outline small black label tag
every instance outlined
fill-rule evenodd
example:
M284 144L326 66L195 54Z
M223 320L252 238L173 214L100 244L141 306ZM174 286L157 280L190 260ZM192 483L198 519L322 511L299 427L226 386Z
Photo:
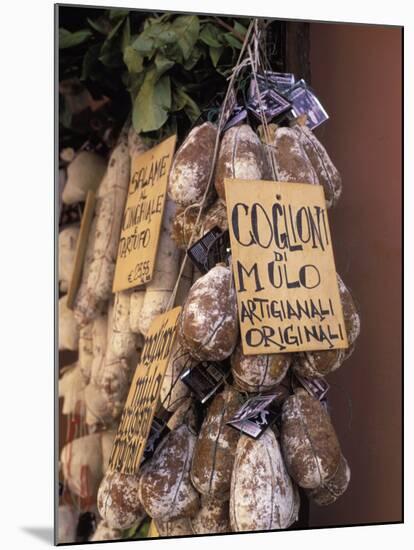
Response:
M294 74L290 73L271 73L267 73L267 77L270 81L274 83L279 92L283 94L287 93L295 84L295 78Z
M329 390L330 386L324 378L310 379L301 376L295 373L294 376L294 380L296 379L299 384L312 396L322 402L322 401L326 400L327 394Z
M69 205L62 203L59 219L59 228L61 229L66 226L75 223L80 223L83 214L85 203L83 202L80 202Z
M261 436L268 427L276 420L280 413L279 407L274 403L275 395L264 395L249 398L242 406L227 424L253 438L256 439Z
M240 106L236 106L233 110L231 117L226 124L223 129L223 131L227 131L230 128L238 124L247 118L247 111L244 107Z
M255 115L257 119L261 120L261 114L262 112L268 122L271 120L290 110L292 106L290 102L288 101L273 89L267 89L260 92L260 99L256 96L250 99L247 105L248 109Z
M187 253L194 265L204 274L214 267L218 263L222 262L227 264L230 253L230 242L229 231L222 232L219 227L214 227L193 245L190 248Z
M221 387L229 371L229 367L226 363L203 361L195 366L186 370L180 377L182 381L186 384L195 395L198 400L203 404Z
M269 71L265 71L264 74L257 74L255 79L251 79L249 91L249 98L253 99L257 95L256 88L256 80L258 85L260 92L270 89L276 90L278 92L283 95L287 93L295 84L295 76L291 73L281 73Z
M164 438L170 431L167 425L166 421L159 419L161 418L154 417L151 426L149 434L141 462L141 464L147 460L152 457L156 449L161 442Z
M324 122L329 119L329 117L316 95L306 83L303 79L300 79L288 94L288 98L292 104L292 112L293 116L297 117L300 115L307 114L307 120L306 125L312 130Z

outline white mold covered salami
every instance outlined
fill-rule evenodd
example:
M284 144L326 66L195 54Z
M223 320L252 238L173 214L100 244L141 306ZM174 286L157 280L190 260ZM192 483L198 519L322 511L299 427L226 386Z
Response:
M146 511L151 517L158 520L167 521L184 517L193 517L199 509L199 497L190 480L190 467L196 441L196 437L187 425L183 425L168 433L157 449L141 476L139 486L140 500Z
M84 381L86 384L90 381L93 358L93 354L92 331L93 324L92 322L80 327L79 338L79 367L83 377Z
M98 191L97 197L98 201L96 209L96 226L94 231L92 259L88 269L86 287L77 302L78 315L86 322L92 320L96 315L100 303L106 301L111 297L113 280L120 233L125 201L127 195L130 177L130 159L125 132L123 132L110 157L107 170Z
M319 506L324 506L332 504L341 496L344 494L348 487L351 477L351 472L347 461L343 455L342 456L336 472L331 479L323 483L321 487L307 491L307 495L313 502Z
M275 132L273 139L269 147L272 148L276 162L276 176L278 181L285 182L300 183L319 184L318 177L311 163L295 130L289 127L278 127Z
M334 476L340 463L341 452L339 443L328 413L320 402L303 390L299 390L294 394L288 397L283 404L282 413L281 442L284 457L289 473L300 486L306 489L316 489Z
M139 500L138 493L139 475L129 475L118 472L107 472L102 481L99 488L97 501L99 513L109 527L113 529L127 529L137 524L141 523L146 516L145 512Z
M115 357L119 359L131 357L136 351L137 338L135 333L131 330L130 323L130 310L131 290L116 292L114 301L111 346L111 350Z
M294 123L293 128L297 133L298 137L318 177L319 182L323 186L326 200L328 207L334 206L339 199L342 191L342 181L339 173L328 154L325 148L320 142L312 131L306 125L305 121L298 119Z
M192 483L201 494L208 496L225 500L229 498L231 479L235 453L240 434L237 430L226 424L234 415L241 406L241 395L235 390L229 386L214 398L209 407L198 437L192 463L191 472Z
M161 537L181 536L194 535L190 518L178 518L178 519L167 521L158 520L154 520L156 529Z
M192 129L188 136L176 153L171 169L168 188L169 197L178 205L185 207L201 201L206 190L208 183L209 176L213 161L214 149L217 133L216 127L211 122L207 122Z
M229 500L224 501L222 500L202 496L201 501L201 508L195 517L191 519L191 523L194 534L205 534L228 533L231 531L229 519Z
M59 250L58 259L58 269L60 285L60 289L63 293L68 291L70 282L72 277L73 268L75 261L76 247L80 229L79 224L71 224L60 231L58 241Z
M67 305L67 294L59 299L59 350L70 350L74 351L78 349L79 339L79 326L75 318L74 313Z
M291 363L291 354L246 355L243 354L241 342L237 347L231 358L232 372L235 384L241 391L254 392L263 392L272 390L277 386L285 376L288 369Z
M146 286L146 290L139 316L139 326L140 332L145 336L153 320L159 315L164 312L171 298L178 274L179 268L179 250L175 244L171 237L171 230L172 220L175 213L175 206L173 202L167 199L165 206L161 231L158 247L155 269L153 278Z
M269 166L262 143L250 126L245 124L233 127L226 131L222 140L218 159L216 167L215 180L215 186L218 196L225 201L225 191L224 182L225 178L230 178L250 180L255 180L270 179Z
M285 529L297 520L299 508L299 497L297 489L287 472L277 440L272 430L268 429L257 441L246 435L241 435L237 448L232 480L230 502L230 521L233 531L247 531Z
M337 349L298 353L295 357L293 369L298 375L308 378L318 378L323 377L339 368L352 354L356 340L360 332L360 317L350 292L338 274L337 276L338 286L344 318L345 327L348 339L349 347L346 349Z
M98 524L96 529L92 536L88 539L93 542L100 541L107 541L118 540L122 539L122 531L119 529L110 528L106 521L101 520Z
M223 360L230 356L236 346L238 335L238 325L236 295L233 283L231 270L227 267L219 264L197 280L192 286L180 317L179 336L182 347L186 350L195 358L201 360Z
M108 455L104 450L113 442L115 435L113 431L104 432L91 434L75 439L64 446L61 452L61 462L62 472L69 489L73 494L90 502L95 502L100 481L107 466Z

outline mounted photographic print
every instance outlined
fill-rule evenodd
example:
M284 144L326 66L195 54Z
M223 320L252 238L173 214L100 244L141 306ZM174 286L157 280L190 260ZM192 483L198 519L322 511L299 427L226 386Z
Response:
M313 22L238 15L161 12L150 6L143 9L56 5L57 103L56 183L58 328L55 544L67 544L226 534L225 544L234 543L234 534L402 522L401 175L402 27Z

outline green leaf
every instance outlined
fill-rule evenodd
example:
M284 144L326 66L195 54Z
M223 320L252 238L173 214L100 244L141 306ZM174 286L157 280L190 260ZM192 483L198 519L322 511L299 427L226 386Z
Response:
M207 23L203 28L200 33L199 37L202 42L211 47L218 48L223 45L223 32L217 27L211 23Z
M242 47L242 43L236 38L235 38L233 34L229 32L230 33L225 33L224 36L226 40L230 46L236 49L241 49Z
M171 28L175 31L177 38L177 43L182 53L185 61L189 58L192 50L198 38L200 29L199 20L197 16L179 16L171 23Z
M125 21L122 33L121 46L122 51L124 52L127 47L130 46L131 40L131 33L130 20L128 16L125 20Z
M212 63L214 67L217 67L218 62L225 48L221 47L210 47L209 49L209 53Z
M147 72L144 81L134 101L132 117L134 127L137 132L146 132L158 130L166 121L168 117L168 112L171 107L171 88L170 77L166 74L159 79L157 69L154 67Z
M119 20L108 35L101 47L101 54L99 58L103 64L110 68L114 68L121 67L123 62L123 57L122 52L125 41L128 37L128 28L129 22L127 19L124 27L123 27L125 19L124 18ZM123 26L122 34L120 31Z
M161 76L175 64L174 61L168 59L162 54L158 53L155 58L155 64L157 77Z
M158 38L158 42L160 46L164 45L168 45L173 43L176 42L177 38L177 34L172 30L168 27L168 29L166 26L166 29L159 33Z
M205 53L200 47L196 45L193 49L189 58L185 62L183 66L186 71L188 71L192 70L197 63L201 57L205 57Z
M106 66L110 68L116 68L122 66L123 58L120 49L110 42L105 43L101 49L101 54L98 59Z
M87 18L87 20L90 26L96 31L101 34L106 35L110 32L111 28L111 26L108 21L107 19L101 18L94 20Z
M173 91L172 105L171 109L174 113L183 110L184 110L192 122L199 118L201 112L194 100L185 92L183 88L176 84L176 85Z
M131 73L127 73L128 77L126 86L131 96L131 102L133 105L140 88L144 82L145 76L145 72L135 74Z
M243 25L236 21L234 21L234 25L233 27L235 32L240 35L244 37L247 31L247 28L243 26Z
M143 69L143 57L131 46L127 46L123 53L123 60L128 69L129 73L140 73Z
M92 35L91 31L87 29L77 31L73 33L63 28L59 28L59 48L64 49L76 46L81 44L88 40Z
M138 36L132 44L132 45L138 52L147 57L152 57L156 49L162 45L162 40L160 40L160 36L164 33L169 30L169 23L162 24L162 23L155 22L151 25L148 25Z
M116 9L118 8L114 8L109 11L109 19L113 21L118 21L119 19L123 20L129 13L129 10L122 8Z
M99 61L99 57L101 45L99 44L93 44L87 51L83 59L82 67L81 80L84 80L92 76L95 68Z
M115 25L112 29L108 35L107 40L110 40L115 37L115 36L123 24L124 20L125 19L120 19Z

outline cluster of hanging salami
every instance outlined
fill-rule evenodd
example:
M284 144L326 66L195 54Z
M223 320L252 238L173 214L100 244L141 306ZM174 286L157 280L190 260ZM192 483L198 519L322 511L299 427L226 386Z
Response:
M301 500L299 491L319 506L331 504L344 493L350 480L350 469L342 451L325 402L312 389L312 384L340 367L351 353L360 329L359 317L350 292L338 274L338 284L349 345L349 349L245 356L240 338L236 294L231 265L225 254L202 268L187 257L185 267L179 270L189 249L214 228L219 236L228 230L224 179L273 180L323 185L327 207L334 206L341 194L341 178L325 149L300 117L286 126L270 125L265 137L246 123L236 124L221 135L210 121L195 127L177 150L171 170L154 275L148 285L112 294L112 286L124 207L130 178L131 157L146 150L144 143L132 130L122 133L103 170L101 159L85 158L83 170L78 156L69 164L63 200L82 200L88 188L96 189L97 201L87 243L81 281L72 310L67 307L65 294L59 302L59 348L78 351L78 361L63 373L59 382L59 394L64 398L63 413L83 427L63 448L60 461L64 485L78 503L77 509L65 502L60 508L63 540L73 535L74 515L86 510L100 518L90 540L122 539L126 532L152 519L151 533L167 536L287 529L298 520ZM107 470L110 450L148 329L155 318L173 304L182 306L175 342L161 387L157 419L163 426L162 437L134 475ZM76 224L64 228L59 235L59 275L61 292L67 292L80 227ZM267 398L272 407L258 412L260 433L249 433L236 421L241 408L254 398ZM77 163L78 181L72 178L71 164Z

